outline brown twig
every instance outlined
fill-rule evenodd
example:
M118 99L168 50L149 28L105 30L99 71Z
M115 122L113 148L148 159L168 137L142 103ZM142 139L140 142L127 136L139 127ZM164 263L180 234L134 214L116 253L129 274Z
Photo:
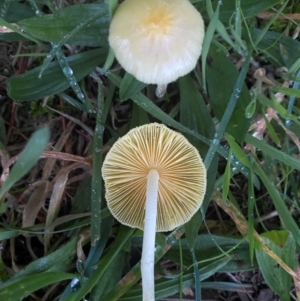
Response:
M298 13L293 13L289 14L280 14L278 17L278 19L283 20L295 20L299 21L300 19L300 14ZM257 17L263 19L270 19L277 13L273 12L262 12L258 14Z

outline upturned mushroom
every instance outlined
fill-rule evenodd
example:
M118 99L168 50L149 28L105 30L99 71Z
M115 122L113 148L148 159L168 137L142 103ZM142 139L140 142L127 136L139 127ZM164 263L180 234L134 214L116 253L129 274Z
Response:
M144 233L141 265L143 293L143 301L154 300L154 265L155 233L159 231L170 231L188 221L201 206L206 190L206 170L202 160L196 148L182 135L161 124L153 123L132 129L112 146L103 163L102 174L105 184L107 205L114 217L120 222L128 226L143 229Z
M185 75L195 68L198 59L201 53L204 34L204 23L200 14L192 4L187 0L125 0L119 7L114 15L110 26L109 35L109 43L114 52L117 59L124 69L129 73L135 76L138 80L147 84L158 84L158 90L162 90L169 83L174 81L178 78Z

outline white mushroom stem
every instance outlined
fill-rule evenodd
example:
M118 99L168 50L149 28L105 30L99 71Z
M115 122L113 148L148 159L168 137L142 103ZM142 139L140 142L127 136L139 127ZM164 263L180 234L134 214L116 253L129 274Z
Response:
M146 203L145 214L144 233L141 265L142 279L143 301L155 301L154 269L155 240L156 227L157 209L158 187L159 177L159 173L154 168L148 172L147 182Z
M163 98L166 92L167 86L166 84L161 84L163 85L157 85L155 92L157 97L159 98Z

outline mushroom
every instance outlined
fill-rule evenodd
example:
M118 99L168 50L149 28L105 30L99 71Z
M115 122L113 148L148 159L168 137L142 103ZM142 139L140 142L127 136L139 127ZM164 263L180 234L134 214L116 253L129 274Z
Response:
M158 89L162 89L169 83L174 81L178 78L185 75L195 68L198 59L201 53L204 34L204 23L200 14L192 4L187 0L125 0L119 7L114 15L110 26L109 35L109 43L114 52L116 57L119 62L127 72L135 76L138 80L147 84L158 84Z
M143 300L154 300L154 266L155 232L164 231L170 231L188 221L201 206L206 190L206 170L202 160L196 148L181 134L176 132L161 124L153 123L134 128L114 144L108 153L103 163L102 174L105 184L107 205L114 217L123 224L144 230L143 247L141 265L143 292Z

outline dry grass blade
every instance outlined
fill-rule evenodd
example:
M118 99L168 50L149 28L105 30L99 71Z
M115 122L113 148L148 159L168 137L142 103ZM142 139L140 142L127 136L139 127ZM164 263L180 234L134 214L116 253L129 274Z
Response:
M85 165L91 166L92 164L92 157L83 157L65 153L54 151L44 151L40 157L41 158L51 158L59 160L75 162L81 163ZM3 165L3 172L1 176L1 179L7 177L9 169L9 167L15 163L18 160L19 156L18 154L7 161L5 165ZM107 151L107 148L103 150L103 152Z
M92 136L93 136L94 133L93 130L92 130L79 120L67 114L61 112L50 107L46 106L48 108L54 112L58 113L59 115L63 116L72 121L76 124L83 128L84 130Z
M219 206L231 217L235 224L238 229L243 236L247 236L247 234L249 231L247 220L231 202L229 207L222 198L222 196L219 192L215 190L213 193L212 198L217 204ZM264 251L267 254L274 260L289 274L297 281L300 282L300 279L298 274L283 262L281 258L280 258L266 245L264 241L256 231L253 232L255 240L258 244ZM236 212L239 212L237 216Z
M266 122L262 116L261 118L251 125L249 131L255 130L255 131L252 135L257 138L259 139L263 139L263 136L267 128ZM268 108L267 110L266 117L270 123L275 117L277 117L276 121L278 121L278 119L277 112L272 108ZM276 93L275 96L277 100L278 103L282 103L283 100L285 95L281 93ZM288 87L289 85L289 83L288 82L284 82L283 87Z
M62 169L61 169L53 181L52 184L54 183L53 190L50 200L49 205L46 221L46 226L45 224L46 229L48 228L56 217L60 209L63 198L63 194L65 190L68 177L70 172L76 169L85 167L86 166L81 163L74 163ZM45 247L49 246L50 235L45 236Z
M63 147L73 130L75 125L74 123L70 121L67 126L65 130L64 130L56 144L55 143L54 149L58 151L61 151ZM52 171L56 160L54 159L48 159L43 170L43 172L42 179L44 180L48 179Z
M1 187L6 180L9 174L9 169L10 168L6 167L9 161L9 156L7 152L5 150L1 149L0 150L0 158L1 166L3 167L3 171L0 180L0 185Z
M89 211L88 213L84 213L71 215L63 216L58 218L47 228L47 232L51 233L52 232L54 231L55 227L56 227L60 225L73 220L82 218L83 217L87 217L91 215L91 214Z
M300 142L298 136L293 132L286 128L280 119L276 114L274 117L274 118L283 129L286 133L293 141L298 148L298 149L300 153Z
M53 294L54 291L59 289L59 287L60 283L56 283L50 286L50 287L45 294L41 300L42 301L44 301L51 300L49 299L51 294Z
M33 192L31 188L31 194L24 208L22 219L22 227L24 228L29 227L34 225L35 221L36 218L41 207L44 205L47 194L49 183L48 181L39 181L34 184L34 187Z
M13 32L13 30L8 28L5 26L0 26L0 33L8 33Z
M300 20L300 14L298 13L293 13L289 14L283 14L278 16L278 19L281 20L289 21L290 20ZM262 12L257 15L258 18L265 19L269 19L273 18L276 13L274 12Z
M271 86L276 86L278 83L274 80L269 79L266 75L266 71L265 68L258 68L254 73L253 77L257 80L257 83L260 88L263 82Z
M83 252L84 241L90 237L91 235L91 229L88 229L86 230L80 234L80 237L77 243L77 258L83 262L87 261L86 260L86 257L84 251Z
M297 296L297 300L300 300L300 280L299 282L300 276L300 268L297 268L296 271L297 277L295 278L294 276L293 279L295 287L295 291Z
M53 158L66 161L76 162L81 163L85 165L91 166L92 162L92 158L90 157L84 157L68 154L60 152L52 151L45 151L41 156L41 158Z

